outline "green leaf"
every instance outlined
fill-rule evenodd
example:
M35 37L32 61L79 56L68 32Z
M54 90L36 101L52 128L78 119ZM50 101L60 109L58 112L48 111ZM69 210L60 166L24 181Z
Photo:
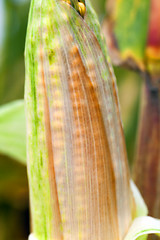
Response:
M150 1L148 0L134 1L136 0L120 0L122 1L117 1L116 5L115 14L115 28L114 30L116 37L117 42L121 53L123 58L133 57L138 63L138 61L142 61L144 57L147 38L148 28L149 11L150 7Z
M138 238L138 240L146 239L143 237L148 234L152 234L154 233L160 235L160 220L158 220L154 218L146 216L142 216L144 217L139 217L134 220L124 240L134 240Z
M3 39L2 46L0 54L1 55L0 62L0 104L5 104L11 101L18 99L23 98L24 92L24 48L27 20L29 5L29 0L22 1L6 0L2 1L4 6L1 12L4 12L4 17L5 29L3 32Z
M12 157L24 164L25 164L26 158L26 136L25 131L26 133L25 124L24 104L24 100L18 100L5 105L4 105L0 107L0 151L1 153Z

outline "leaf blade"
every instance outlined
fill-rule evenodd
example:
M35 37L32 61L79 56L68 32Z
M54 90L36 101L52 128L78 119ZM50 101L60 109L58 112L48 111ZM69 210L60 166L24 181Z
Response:
M130 240L141 239L140 237L144 235L150 234L153 233L160 235L160 220L158 220L154 218L146 216L144 217L139 217L135 219L130 228L124 240Z
M24 105L24 101L22 100L12 102L3 106L1 106L0 111L0 152L9 156L10 156L19 161L23 164L25 164L26 158L26 137L25 120Z

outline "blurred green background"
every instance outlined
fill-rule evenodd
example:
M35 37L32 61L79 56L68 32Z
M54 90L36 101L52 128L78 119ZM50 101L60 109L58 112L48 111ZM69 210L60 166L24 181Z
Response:
M5 104L17 99L22 99L24 94L24 47L27 22L30 0L0 0L0 107ZM20 159L14 155L14 159L4 154L0 147L0 173L0 240L20 240L27 239L29 232L29 222L28 191L26 167L23 161L19 161ZM131 167L132 165L134 152L139 109L139 100L141 88L141 80L138 75L130 71L125 70L119 67L115 67L115 72L117 79L122 116L127 146L128 156ZM105 0L92 0L94 7L98 14L100 21L102 22L105 15ZM20 132L21 130L18 125L13 124L14 131ZM18 141L23 141L21 134L19 139L14 139L15 143ZM1 116L0 118L0 126L3 126ZM8 121L12 119L11 115L8 115ZM2 133L2 127L0 127L0 138ZM13 141L11 143L10 147L12 147Z

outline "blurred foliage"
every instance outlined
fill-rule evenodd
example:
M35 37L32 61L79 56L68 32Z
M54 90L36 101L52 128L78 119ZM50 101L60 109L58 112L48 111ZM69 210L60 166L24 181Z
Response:
M4 9L1 11L4 11L5 22L4 29L5 27L4 35L2 45L2 56L0 70L0 104L2 104L19 98L23 98L24 80L24 63L23 59L24 51L24 46L26 29L27 21L29 6L29 2L25 1L5 0L4 3Z
M141 64L141 61L143 61L145 54L145 50L147 39L148 25L149 13L150 1L148 0L142 0L138 2L131 0L125 1L127 0L123 0L121 1L117 1L116 6L115 12L115 16L113 16L115 23L114 31L119 49L123 58L129 58L133 57L137 62Z
M100 21L101 23L105 15L105 8L106 0L98 0L100 1L95 0L91 0L93 7L98 15Z
M0 48L1 53L0 66L0 105L16 99L23 98L24 86L24 63L23 59L24 53L24 47L29 5L29 1L25 0L2 0L0 12L1 14L3 12L4 31L2 32L3 36ZM5 240L9 240L13 239L18 240L27 239L29 231L28 210L28 189L27 180L26 167L10 158L0 154L0 239ZM20 138L15 137L15 143L11 142L10 141L11 149L19 142L24 141ZM19 125L12 125L14 129L13 129L12 133L18 131ZM7 123L1 120L5 118L1 118L0 123ZM8 118L8 124L11 119L9 116ZM23 151L21 148L19 151ZM6 130L2 128L1 130ZM2 21L1 26L2 28Z
M140 105L141 87L142 83L141 78L138 73L119 67L114 67L115 73L117 79L119 98L120 102L122 119L127 148L128 158L130 165L130 167L132 167L136 145L137 131L139 117Z
M1 105L17 99L23 98L24 78L24 47L29 5L30 0L2 0L4 8L0 10L4 12L4 26L3 41L0 47L1 52L0 67L0 108ZM13 239L18 240L27 239L29 231L28 208L28 192L26 167L20 163L10 158L0 154L0 230L0 239L5 240ZM139 99L141 83L140 79L136 74L118 67L115 69L119 90L120 103L127 145L128 154L130 161L132 161L135 144L137 123L139 108ZM91 0L95 9L99 16L100 21L102 21L105 13L105 0ZM20 135L15 138L15 143L10 142L12 149L21 141L22 136L20 136L23 123L19 124L13 125L13 134L19 131ZM18 155L13 154L13 150L9 154L17 160L20 159ZM11 116L8 116L8 122L3 121L7 124L12 120ZM19 145L19 152L25 152ZM20 120L23 121L23 116ZM0 119L0 123L2 123L1 118ZM6 153L4 150L2 154Z
M12 157L24 164L26 164L26 137L25 132L26 134L25 123L24 102L23 100L18 100L12 102L8 104L3 105L0 109L0 152Z
M28 218L28 191L26 173L26 168L18 163L6 157L1 156L0 163L0 240L9 240L13 239L18 240L27 239L28 232L29 227Z
M136 146L134 165L132 173L134 180L147 204L150 216L160 218L160 205L159 178L160 153L159 155L160 139L159 135L160 129L160 0L143 0L139 1L133 0L108 0L108 3L112 3L112 7L110 9L108 4L107 7L109 13L103 24L103 29L109 48L111 58L115 65L129 67L140 73L143 78L143 90L139 102L141 102L141 110L139 121L139 125L137 133L137 148ZM132 129L136 130L135 125L131 125L125 128L129 157L131 162L130 147L134 138L132 134ZM130 125L136 115L134 115L131 121L129 119ZM134 90L129 89L131 96L133 91ZM136 112L132 110L132 114L136 114ZM127 112L129 118L130 113Z

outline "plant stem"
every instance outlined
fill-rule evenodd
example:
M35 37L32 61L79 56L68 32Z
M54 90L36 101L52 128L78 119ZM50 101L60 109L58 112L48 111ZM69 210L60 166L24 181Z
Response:
M160 175L160 86L153 83L153 80L148 73L143 75L144 79L142 93L142 97L141 114L138 135L138 147L134 166L133 171L133 177L143 196L146 202L149 209L149 215L160 218L160 193L159 189ZM157 82L159 84L157 79L156 83Z

